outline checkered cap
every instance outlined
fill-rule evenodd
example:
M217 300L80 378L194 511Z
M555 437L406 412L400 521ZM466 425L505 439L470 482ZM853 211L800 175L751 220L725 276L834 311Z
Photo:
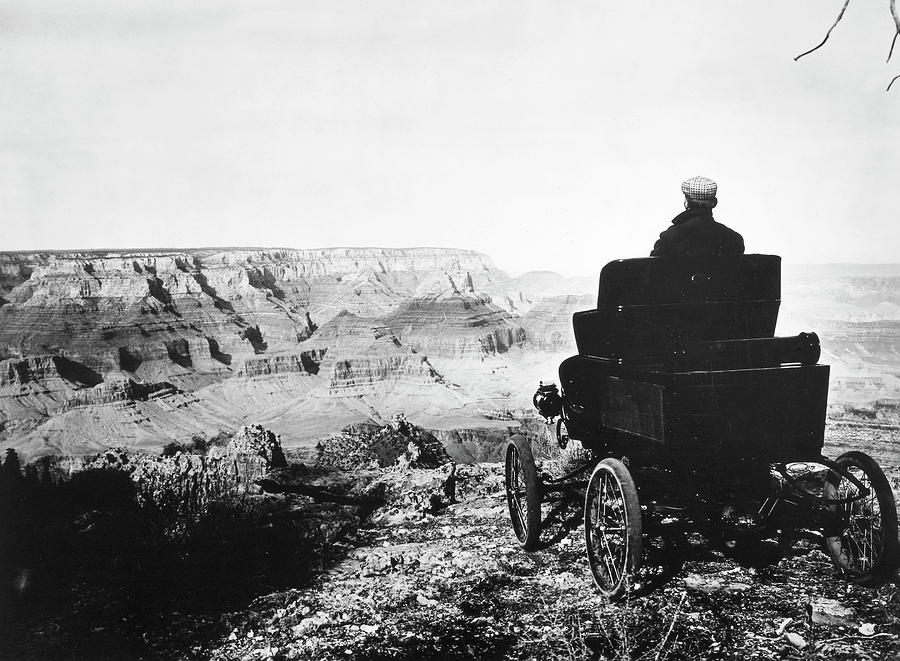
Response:
M717 185L715 181L701 176L697 176L684 181L681 186L681 190L688 198L696 200L708 200L716 197L717 191Z

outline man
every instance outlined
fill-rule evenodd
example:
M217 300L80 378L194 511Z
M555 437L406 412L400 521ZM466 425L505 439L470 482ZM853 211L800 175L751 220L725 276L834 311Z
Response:
M684 181L680 187L685 196L685 210L672 220L672 227L662 232L650 255L656 257L718 255L740 255L744 253L744 243L741 235L713 219L712 210L717 204L717 183L700 175Z

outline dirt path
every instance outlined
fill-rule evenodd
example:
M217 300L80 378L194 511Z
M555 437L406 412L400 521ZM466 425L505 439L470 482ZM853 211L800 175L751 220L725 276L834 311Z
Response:
M828 560L811 542L800 542L791 556L764 568L748 567L713 551L700 538L687 540L675 575L646 594L611 606L596 592L590 580L577 507L559 512L544 537L552 543L532 554L519 550L508 523L499 466L469 469L461 483L463 500L435 515L422 515L420 500L378 513L370 526L353 536L341 560L304 588L259 597L246 610L228 615L228 632L200 653L215 659L442 658L763 658L897 658L900 653L900 596L896 582L874 591L844 584ZM808 622L809 604L822 599L817 608L838 605L852 610L828 624Z

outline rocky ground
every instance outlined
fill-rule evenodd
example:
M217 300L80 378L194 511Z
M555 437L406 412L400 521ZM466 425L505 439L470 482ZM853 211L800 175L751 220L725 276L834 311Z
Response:
M498 464L462 469L462 501L433 514L422 512L422 503L399 504L376 514L370 525L348 539L344 557L305 587L261 596L245 610L229 615L221 637L196 651L198 656L219 659L438 658L885 658L900 654L900 597L896 582L873 591L845 584L822 552L809 540L798 544L789 557L769 566L738 561L712 549L698 537L688 539L672 575L620 604L609 604L594 590L584 552L578 507L547 513L552 521L544 548L532 553L521 552L511 534ZM433 471L416 471L403 477L414 490L439 483Z
M530 659L744 658L863 659L900 658L900 579L873 591L845 583L813 538L800 540L786 557L777 558L774 545L740 545L726 555L697 534L686 534L676 552L666 555L667 569L645 571L635 592L625 601L610 605L593 587L584 551L580 503L543 509L548 522L540 548L531 554L520 550L509 525L500 464L458 466L457 503L448 504L442 489L450 467L418 468L406 457L385 469L370 461L354 469L295 465L272 475L273 483L302 484L306 492L259 495L257 514L239 530L215 529L206 546L166 549L164 563L155 549L133 544L139 525L125 517L81 516L60 553L77 550L84 559L58 570L43 588L46 600L22 610L6 648L9 659L212 659L221 660L487 658ZM332 444L347 456L353 449L343 434ZM322 493L336 495L331 502L314 502Z

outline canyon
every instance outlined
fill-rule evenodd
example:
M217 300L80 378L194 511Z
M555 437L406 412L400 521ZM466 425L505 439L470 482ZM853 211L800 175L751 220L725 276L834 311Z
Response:
M571 315L594 306L597 277L567 278L546 271L514 277L497 268L488 256L473 251L431 248L341 248L314 250L213 249L0 253L0 448L15 448L27 458L60 453L89 453L114 445L154 450L171 441L211 435L246 424L262 424L281 435L285 446L309 444L354 422L382 422L398 412L448 438L501 435L530 409L530 399L539 380L555 380L558 362L575 352ZM823 340L823 361L833 365L830 403L836 417L871 411L876 419L896 422L900 392L900 266L786 267L779 334L815 330Z

